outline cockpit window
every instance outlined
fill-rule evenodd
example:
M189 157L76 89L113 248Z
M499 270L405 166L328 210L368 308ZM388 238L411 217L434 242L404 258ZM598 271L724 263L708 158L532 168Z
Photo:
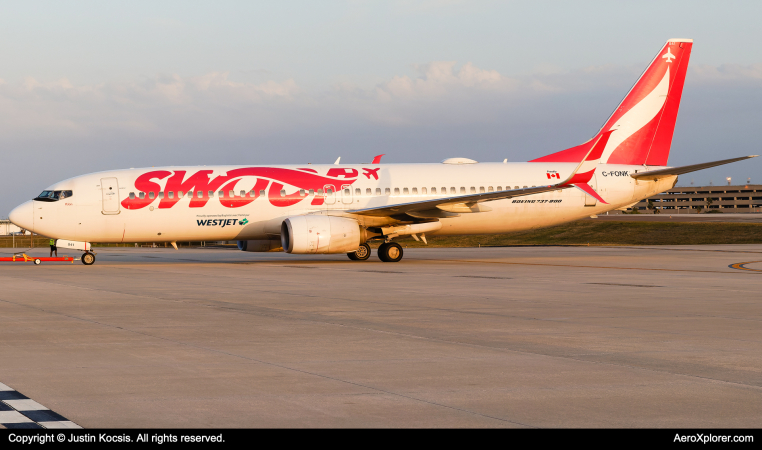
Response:
M40 201L52 202L65 199L73 196L73 191L69 190L64 190L48 191L44 191L37 197L33 200Z

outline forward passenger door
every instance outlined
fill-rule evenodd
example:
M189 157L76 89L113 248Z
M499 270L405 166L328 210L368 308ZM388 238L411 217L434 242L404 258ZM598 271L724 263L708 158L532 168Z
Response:
M111 177L109 178L101 178L102 202L102 214L107 215L120 214L120 203L118 183L117 178Z

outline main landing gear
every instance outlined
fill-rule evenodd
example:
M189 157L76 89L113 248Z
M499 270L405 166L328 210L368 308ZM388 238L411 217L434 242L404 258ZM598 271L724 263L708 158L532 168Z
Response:
M378 256L381 261L386 262L397 262L401 260L403 256L403 249L398 243L392 242L380 244L378 251ZM371 252L370 246L366 243L360 245L357 251L346 253L350 260L363 261L369 259Z
M397 262L401 260L403 256L403 252L402 247L397 243L393 242L389 242L381 245L378 250L378 256L381 261L386 262Z
M81 258L82 263L85 265L92 265L95 261L95 256L93 253L89 252L85 252Z
M371 248L366 242L360 245L357 251L346 253L350 260L356 260L363 261L368 259L371 255Z

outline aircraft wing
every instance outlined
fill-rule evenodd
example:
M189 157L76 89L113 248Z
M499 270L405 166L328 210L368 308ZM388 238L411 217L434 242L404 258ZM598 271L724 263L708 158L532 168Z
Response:
M389 216L407 214L414 217L427 218L457 216L457 212L480 212L479 203L488 201L532 195L574 187L574 185L561 183L556 185L543 186L484 193L444 197L420 201L347 211L347 213L370 216ZM489 209L481 209L482 212Z
M455 196L443 197L434 199L347 211L352 214L372 216L391 216L405 214L418 218L440 218L456 216L461 212L465 213L489 211L489 208L478 206L482 202L539 194L574 187L578 187L587 193L592 192L596 197L601 198L586 184L592 179L596 167L610 135L614 131L608 131L600 136L568 178L558 184L493 192Z
M634 173L630 175L632 178L646 180L655 180L666 176L679 175L730 163L756 157L759 155L751 155L749 156L739 157L735 158L711 162L692 165L654 170L642 172Z

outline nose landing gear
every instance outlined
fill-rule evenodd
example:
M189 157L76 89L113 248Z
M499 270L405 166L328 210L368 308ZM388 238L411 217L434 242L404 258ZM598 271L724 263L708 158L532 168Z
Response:
M92 265L95 261L95 256L93 253L89 252L85 252L81 258L82 263L85 265Z

